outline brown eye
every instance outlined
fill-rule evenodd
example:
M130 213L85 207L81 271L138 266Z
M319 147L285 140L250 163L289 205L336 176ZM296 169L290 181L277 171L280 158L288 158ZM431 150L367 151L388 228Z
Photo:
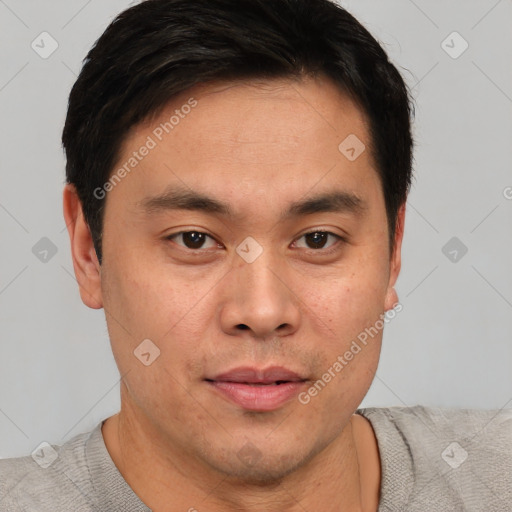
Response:
M212 237L211 237L205 233L198 231L183 231L166 237L168 240L181 239L182 244L178 243L180 245L192 250L205 249L204 244L207 239L211 239L214 243L213 245L215 246L215 242Z
M302 235L298 240L304 238L307 244L305 248L314 250L325 249L329 238L329 236L336 237L334 238L342 241L342 237L333 233L325 231L313 231ZM336 239L335 242L326 248L329 248L336 244Z
M308 233L305 237L308 243L310 243L314 246L311 248L318 249L323 248L327 242L329 235L328 233L322 232L315 232L313 233Z

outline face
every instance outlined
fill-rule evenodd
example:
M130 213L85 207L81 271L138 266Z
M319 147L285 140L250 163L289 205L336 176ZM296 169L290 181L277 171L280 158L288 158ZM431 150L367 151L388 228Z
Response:
M260 481L280 477L301 466L336 439L367 392L378 365L382 330L355 349L353 343L365 329L374 326L397 301L393 286L400 268L400 229L392 258L389 254L387 220L382 188L369 148L368 126L362 112L326 78L296 82L286 80L208 85L194 88L174 100L152 121L135 127L126 139L114 173L124 166L127 171L107 187L103 237L103 260L98 281L86 283L92 293L82 296L91 307L104 306L112 347L122 378L122 405L157 435L170 453L183 454L221 473Z

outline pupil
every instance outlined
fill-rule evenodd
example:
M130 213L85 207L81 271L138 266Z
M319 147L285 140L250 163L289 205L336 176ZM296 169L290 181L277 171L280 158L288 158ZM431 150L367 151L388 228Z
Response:
M200 248L202 244L204 241L204 235L203 233L195 232L188 232L183 234L184 239L185 243L187 246L191 245L193 246L188 248ZM192 244L187 244L187 238L191 243Z
M317 232L306 235L306 237L310 237L310 240L313 239L313 244L316 246L313 248L321 248L325 245L327 234L328 233ZM324 240L322 240L318 239L320 238Z

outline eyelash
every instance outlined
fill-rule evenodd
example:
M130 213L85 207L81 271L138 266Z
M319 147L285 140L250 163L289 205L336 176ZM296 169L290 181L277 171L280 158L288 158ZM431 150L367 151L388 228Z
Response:
M308 235L317 233L331 235L337 239L337 242L330 247L326 249L315 249L305 248L306 251L312 253L319 253L327 255L339 249L339 245L347 242L346 238L342 236L326 230L317 229L304 233L299 237L295 240L299 240L304 237ZM216 241L212 236L207 233L196 230L190 230L186 231L182 231L166 236L165 239L170 241L180 235L190 233L196 233L205 235L211 239ZM208 249L193 249L181 246L184 250L199 254L210 251Z

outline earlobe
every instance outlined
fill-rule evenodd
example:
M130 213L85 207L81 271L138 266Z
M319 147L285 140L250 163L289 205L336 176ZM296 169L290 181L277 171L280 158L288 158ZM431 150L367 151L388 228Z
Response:
M70 240L73 264L75 274L79 287L81 298L85 305L93 309L99 309L103 307L101 288L101 278L100 267L94 247L89 227L83 215L82 206L74 185L68 184L64 187L63 196L63 212Z
M396 223L393 253L392 253L390 261L390 272L388 286L385 299L385 311L392 309L399 301L397 293L394 287L400 272L401 266L401 249L404 232L406 203L404 202L401 206L398 212Z
M392 309L396 306L399 301L398 296L396 291L394 287L389 287L386 293L385 304L385 311L391 310Z

